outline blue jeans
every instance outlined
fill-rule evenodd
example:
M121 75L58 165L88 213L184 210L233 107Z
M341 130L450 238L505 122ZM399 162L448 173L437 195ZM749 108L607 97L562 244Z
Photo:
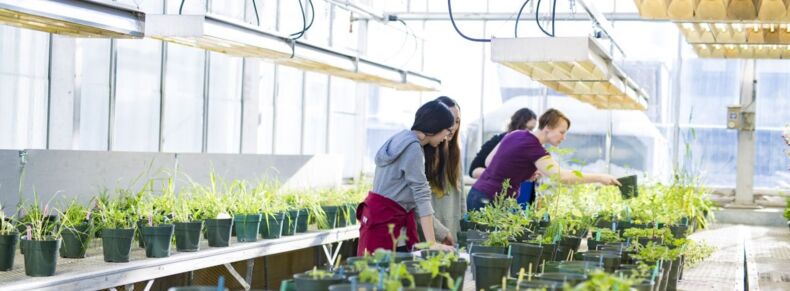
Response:
M471 187L467 197L467 211L471 211L478 210L486 205L490 200L486 194Z

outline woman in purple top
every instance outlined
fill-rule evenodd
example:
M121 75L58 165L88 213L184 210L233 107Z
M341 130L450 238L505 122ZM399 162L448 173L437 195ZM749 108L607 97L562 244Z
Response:
M520 184L526 180L534 180L538 173L549 176L557 176L561 182L570 184L581 183L599 183L607 185L619 185L617 179L610 175L604 174L584 173L580 176L561 168L557 162L553 160L542 144L557 146L563 141L570 126L570 120L557 109L549 109L539 119L538 131L534 134L525 130L517 130L507 134L486 159L486 169L471 189L467 197L467 209L471 211L481 208L494 199L497 195L502 195L502 184L507 178L512 186L505 195L516 196Z

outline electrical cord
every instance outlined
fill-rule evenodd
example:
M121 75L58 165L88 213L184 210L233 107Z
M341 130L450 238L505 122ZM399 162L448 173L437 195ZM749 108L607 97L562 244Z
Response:
M186 0L182 0L179 8L179 15L183 14L182 13L183 8Z
M258 26L260 26L260 20L258 11L257 7L256 2L255 0L252 0L252 2L254 10L257 23Z
M518 25L521 16L525 7L526 7L529 2L529 0L526 0L521 7L516 18L515 23L515 28L514 32L515 38L518 38Z
M540 30L546 35L550 37L554 37L555 35L555 27L554 25L556 17L556 0L553 1L552 11L551 16L552 32L550 33L544 29L540 22L539 15L540 11L540 7L542 0L537 0L537 3L535 13L535 20Z
M459 35L465 39L470 41L479 42L491 42L491 39L482 39L472 38L465 35L460 31L455 22L452 11L451 4L451 0L448 0L448 9L449 17L454 28Z
M296 40L302 37L304 34L306 30L307 21L304 9L304 7L301 0L297 0L300 6L300 11L302 15L303 23L303 27L302 31L296 33L292 33L291 36L292 36L292 40Z

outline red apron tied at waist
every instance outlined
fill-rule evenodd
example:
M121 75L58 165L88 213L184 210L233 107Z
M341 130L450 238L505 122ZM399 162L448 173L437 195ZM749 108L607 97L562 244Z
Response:
M381 248L388 250L394 250L393 242L389 232L388 224L394 224L393 232L396 239L401 235L401 229L405 226L407 239L406 243L407 249L411 249L419 240L414 210L408 212L401 206L393 200L371 191L363 202L358 205L357 210L357 219L360 223L360 230L357 256L363 256L366 251L372 254L376 249Z

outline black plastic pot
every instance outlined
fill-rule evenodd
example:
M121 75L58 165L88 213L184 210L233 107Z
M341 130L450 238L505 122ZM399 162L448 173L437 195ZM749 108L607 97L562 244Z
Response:
M468 264L467 260L459 259L459 260L450 264L446 271L447 271L452 279L456 282L460 280L460 286L458 290L463 290L463 284ZM448 280L442 280L442 288L450 289L454 286L450 286Z
M135 239L136 239L138 243L138 247L143 248L145 248L145 242L143 238L142 237L142 233L141 231L137 231L135 234ZM140 230L147 225L147 221L145 220L141 219L136 222L136 229Z
M207 237L209 246L214 247L225 247L229 246L231 234L231 231L233 223L233 219L229 218L222 219L206 219L205 223L207 230Z
M22 239L20 243L24 244L27 252L24 256L24 262L25 272L27 276L36 277L42 277L55 275L58 255L58 249L60 248L61 240L59 239L41 240L32 240Z
M358 204L349 204L349 216L350 220L349 224L352 225L358 224L357 223L357 219L356 214L357 216L357 210Z
M510 273L512 277L517 277L522 267L526 273L533 272L531 273L536 273L540 265L540 258L543 251L543 247L539 245L520 243L510 243L510 254L513 258Z
M655 244L660 244L663 242L663 238L659 237L654 237L650 238L646 237L640 237L636 239L639 244L644 246L652 242Z
M491 287L491 290L503 291L522 290L544 290L549 291L558 290L562 290L562 284L558 282L532 279L534 280L528 282L528 278L524 278L520 283L517 278L507 278L506 283L507 287L502 289L501 284L497 285Z
M374 286L370 284L364 283L360 283L356 284L356 289L352 289L352 285L351 284L347 284L343 283L345 284L339 284L331 285L328 290L331 291L372 291L374 290Z
M10 271L13 267L14 260L16 248L19 238L19 234L14 232L9 234L0 235L0 271Z
M290 236L296 234L296 225L300 211L296 210L291 210L286 213L284 213L284 217L282 229L282 236Z
M295 284L296 290L307 290L324 291L328 291L330 286L343 283L345 278L339 275L335 274L325 278L314 278L306 273L301 273L293 276Z
M689 227L688 225L673 225L669 227L674 237L678 239L687 237L687 235Z
M603 269L603 268L598 262L580 261L562 261L558 266L557 271L561 273L566 273L581 274L586 275L595 271Z
M408 272L413 276L415 287L432 287L439 288L442 283L442 277L438 276L434 278L431 277L432 274L430 272L420 271L414 268L408 268ZM404 282L404 286L408 286L407 282Z
M460 225L460 231L467 231L473 229L474 226L472 222L465 219L462 219L459 221Z
M504 254L484 253L473 253L472 258L474 263L475 285L475 290L490 290L490 287L501 283L502 277L507 277L512 259L512 257Z
M283 230L283 223L285 215L286 214L282 213L270 214L272 215L264 214L263 213L260 225L260 233L262 238L267 239L275 239L281 237Z
M621 262L621 256L617 254L608 252L594 251L590 251L582 255L584 260L590 262L595 262L602 265L605 271L611 273L615 271L620 266Z
M104 261L107 262L128 262L129 260L131 250L132 242L135 236L135 229L129 228L131 229L103 229L102 234L102 242Z
M507 248L505 247L491 246L484 246L476 244L472 244L471 248L470 249L470 254L481 253L487 253L504 254L507 252Z
M459 246L459 248L467 248L468 246L467 231L458 231L456 234L456 239L457 243Z
M85 258L88 245L93 236L91 234L92 230L92 226L88 223L83 223L71 228L67 228L63 230L61 234L62 238L62 245L59 252L61 257L66 258Z
M323 210L326 216L326 224L320 223L317 228L324 230L329 229L333 229L338 227L338 217L340 213L340 206L322 206L322 210Z
M177 251L182 252L191 252L198 251L200 246L200 235L202 231L203 225L203 221L195 221L197 222L174 223L175 227L174 230L176 241L176 245Z
M631 288L632 290L641 291L653 291L655 287L655 285L653 281L648 280L644 280L637 284L632 285Z
M260 224L262 216L261 214L237 214L233 217L237 240L239 242L256 242L258 237Z
M630 176L623 177L616 179L620 182L621 186L618 186L620 190L621 194L623 198L633 198L638 196L637 177L635 174Z
M539 279L544 280L571 284L569 285L574 286L581 282L586 280L587 276L582 274L566 273L544 273L538 276Z
M217 291L219 287L215 286L181 286L179 287L171 287L166 290L168 291ZM227 288L226 288L221 289L226 291L229 289Z
M557 246L556 253L554 259L557 260L568 260L570 255L571 251L576 252L578 251L579 246L581 242L581 238L578 237L564 236L559 242Z
M303 233L307 232L308 228L308 217L309 219L308 210L306 209L302 209L300 210L299 211L299 215L297 216L296 223L296 233Z
M680 271L682 267L682 262L681 258L679 258L671 262L671 265L668 277L668 290L677 290L677 286L679 279L680 275Z
M148 227L143 227L141 230L142 236L145 243L145 249L146 257L151 258L169 257L171 253L171 243L174 232L174 224L163 224L163 225Z

